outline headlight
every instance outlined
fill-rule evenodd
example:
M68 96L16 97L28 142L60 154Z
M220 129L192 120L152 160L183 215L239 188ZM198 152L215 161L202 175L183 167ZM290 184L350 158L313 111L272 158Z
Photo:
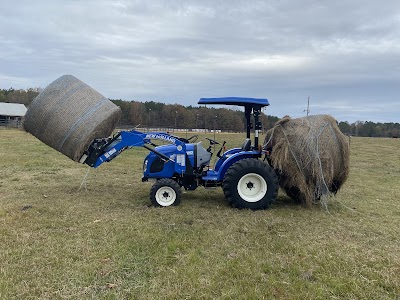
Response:
M146 159L143 164L143 172L146 172L147 168L148 160Z

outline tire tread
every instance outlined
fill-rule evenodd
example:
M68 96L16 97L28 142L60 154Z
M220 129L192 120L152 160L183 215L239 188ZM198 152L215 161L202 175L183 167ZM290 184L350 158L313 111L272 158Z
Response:
M279 186L277 177L273 168L258 159L250 158L240 160L232 165L227 171L224 178L222 186L225 197L232 207L239 208L264 209L268 208L274 201L277 195ZM268 194L268 199L259 205L246 205L237 193L237 183L239 179L237 174L241 171L247 168L253 168L262 169L266 174L265 178L267 182L268 190L273 189L272 194ZM246 207L251 206L253 207Z
M175 180L167 178L164 178L157 180L157 182L153 184L153 185L150 190L150 199L153 206L157 207L161 207L161 205L156 201L155 196L156 193L158 189L164 186L168 186L174 189L176 193L176 199L172 206L176 206L180 204L181 196L182 192L180 186Z

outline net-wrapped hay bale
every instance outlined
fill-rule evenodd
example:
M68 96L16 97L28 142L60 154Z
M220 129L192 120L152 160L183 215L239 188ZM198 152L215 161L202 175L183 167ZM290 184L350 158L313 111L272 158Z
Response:
M348 177L349 169L349 144L348 139L340 130L335 119L328 115L316 115L294 119L286 117L277 122L275 126L267 132L265 140L264 146L272 150L270 158L273 168L278 171L280 185L289 196L300 201L304 204L309 205L319 200L325 205L329 196L336 194Z
M25 117L24 124L25 130L33 135L46 144L62 153L75 161L79 161L84 152L95 138L102 138L107 137L111 134L117 123L121 114L121 110L114 104L102 95L83 82L71 75L64 75L53 82L44 89L34 100L29 107Z

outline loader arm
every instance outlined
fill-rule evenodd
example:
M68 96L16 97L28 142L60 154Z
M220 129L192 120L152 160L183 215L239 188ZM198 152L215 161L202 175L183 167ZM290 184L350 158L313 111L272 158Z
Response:
M154 145L150 140L160 140L171 143L177 146L177 151L184 154L186 150L185 143L178 138L179 137L172 136L166 133L158 132L143 133L138 131L133 130L131 131L121 131L112 138L94 140L82 157L80 161L94 168L99 167L102 163L111 161L113 159L125 150L134 147L143 147L153 152L165 161L173 161L172 159L149 146Z

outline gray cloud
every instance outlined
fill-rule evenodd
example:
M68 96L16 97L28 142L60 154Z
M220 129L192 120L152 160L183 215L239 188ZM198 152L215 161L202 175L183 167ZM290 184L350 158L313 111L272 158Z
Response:
M302 116L306 107L307 97L311 95L311 113L329 113L340 120L365 120L398 122L400 110L398 97L400 90L398 80L400 73L400 2L392 0L381 3L374 1L349 1L337 3L324 3L312 0L290 1L107 1L20 1L16 3L5 0L0 5L0 87L24 88L34 86L45 86L62 74L72 74L89 84L106 96L113 98L160 101L195 105L199 97L216 96L235 96L268 97L271 103L268 113L280 116L287 115Z

